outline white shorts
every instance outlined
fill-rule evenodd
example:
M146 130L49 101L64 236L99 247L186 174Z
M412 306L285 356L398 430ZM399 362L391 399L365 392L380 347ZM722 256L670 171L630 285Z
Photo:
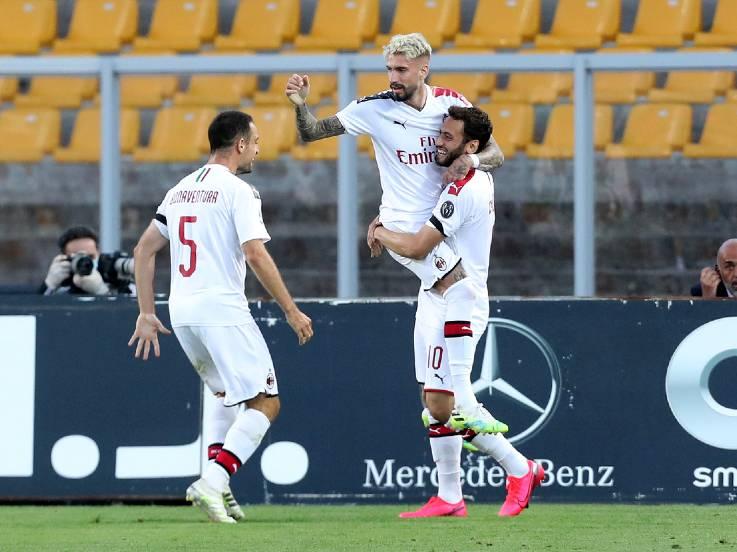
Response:
M271 396L279 395L275 371L269 351L261 333L254 320L244 324L235 326L182 326L174 327L174 331L186 355L206 386L214 393L225 393L224 402L225 406L232 406L253 398L262 393Z
M424 386L425 391L438 392L451 394L453 393L444 334L445 302L437 293L421 291L418 296L418 304L414 330L414 349L416 381ZM489 312L489 303L487 294L481 294L471 315L471 324L475 348L487 328Z
M421 281L423 290L430 290L436 282L446 276L462 259L452 246L445 241L441 241L424 259L418 260L404 257L388 249L388 251L392 258L415 274ZM397 232L410 233L417 232L422 225L401 225L397 223L388 223L384 226L389 230Z

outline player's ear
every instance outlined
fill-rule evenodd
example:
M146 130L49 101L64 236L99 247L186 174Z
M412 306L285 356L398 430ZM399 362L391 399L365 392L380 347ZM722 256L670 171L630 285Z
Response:
M465 144L464 149L464 153L469 154L477 153L478 152L479 144L479 140L470 140Z

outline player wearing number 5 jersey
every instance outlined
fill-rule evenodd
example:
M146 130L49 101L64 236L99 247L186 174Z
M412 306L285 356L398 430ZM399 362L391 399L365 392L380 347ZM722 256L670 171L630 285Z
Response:
M147 360L151 346L159 357L158 332L170 333L155 316L153 290L155 254L169 243L171 256L171 286L169 302L171 323L182 348L208 389L218 397L215 405L205 410L211 413L204 421L204 432L212 437L209 449L210 462L199 479L187 489L187 499L203 509L213 521L231 523L244 516L228 487L230 478L257 448L280 409L276 376L267 345L250 313L244 290L247 263L267 290L283 310L300 343L305 344L313 335L311 320L297 308L264 244L270 238L262 221L260 196L256 190L235 175L251 171L253 161L258 154L258 130L249 115L236 111L219 113L210 126L208 132L211 154L207 164L184 178L168 192L135 249L136 275L140 313L129 346L137 342L135 356Z

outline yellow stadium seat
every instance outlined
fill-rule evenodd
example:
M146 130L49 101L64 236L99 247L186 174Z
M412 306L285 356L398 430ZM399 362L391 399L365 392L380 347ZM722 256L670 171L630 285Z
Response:
M98 162L100 158L101 126L100 110L96 108L85 108L78 112L68 147L60 147L54 153L54 159L59 162L79 163L84 162ZM120 149L123 154L130 154L138 144L140 125L140 120L138 112L132 109L123 109L120 114L120 126L119 131Z
M375 159L375 152L373 144L371 138L367 135L361 135L357 137L357 143L358 151L367 154L370 158Z
M60 137L61 119L59 111L46 108L35 109L29 108L21 108L17 109L10 109L0 112L0 162L33 162L40 161L46 153L50 153L57 147Z
M700 158L712 158L737 157L737 104L733 103L715 104L710 107L699 143L690 143L685 145L683 152L685 157Z
M691 120L692 110L690 106L683 104L638 104L633 107L628 117L623 138L621 143L606 145L606 156L610 158L657 158L670 157L674 150L681 150L691 135Z
M560 96L569 96L573 85L573 76L571 72L556 73L558 72L538 73L528 72L524 73L512 73L509 77L506 89L497 89L492 92L492 101L509 102L540 103L555 103ZM532 49L525 50L525 54L539 54L572 53L569 51L562 51Z
M15 104L19 107L41 107L78 108L84 100L91 100L97 91L98 85L96 78L88 77L43 76L33 77L27 94L15 96Z
M160 106L165 99L172 98L178 90L179 82L178 77L173 75L155 76L129 75L121 76L120 85L120 90L121 104L126 107L155 108Z
M136 52L161 52L171 50L179 52L190 52L199 50L203 43L212 42L217 32L218 6L217 0L158 0L155 6L150 29L148 36L135 38L132 49Z
M356 86L357 97L369 96L389 89L389 81L386 72L380 72L376 73L359 73L357 76L357 82Z
M264 91L258 91L253 94L253 102L260 105L290 105L285 94L286 83L291 74L281 73L276 73L271 75L271 81L268 89ZM316 104L323 98L334 98L337 90L337 82L336 78L333 74L323 73L309 74L310 90L308 101L311 104Z
M573 157L575 145L574 138L574 107L572 104L557 105L551 110L542 144L530 144L527 148L527 155L531 158L540 158L561 159ZM595 109L594 134L594 146L596 150L603 150L607 144L611 142L613 129L613 108L608 105L597 105Z
M252 116L255 124L258 128L260 134L258 159L266 161L276 159L283 153L288 152L296 141L296 130L294 110L286 105L281 106L250 106L241 110Z
M726 100L732 102L737 102L737 90L729 90L726 95Z
M174 105L231 106L239 106L244 98L249 97L253 94L257 86L257 75L211 75L192 75L186 92L177 92L174 97Z
M65 38L55 40L53 47L54 53L62 53L82 51L86 52L109 53L117 52L123 44L129 44L136 35L138 20L138 6L136 0L76 0L68 34Z
M363 42L373 40L378 31L379 21L379 0L318 0L310 33L306 35L297 35L294 44L295 48L306 50L359 50L362 46Z
M57 29L57 5L55 0L5 0L1 1L2 14L0 18L0 55L25 54L36 54L44 46L48 45L55 38Z
M336 160L338 156L339 142L338 136L307 143L296 145L292 147L291 154L294 159L305 161L332 160ZM316 110L315 115L319 120L335 115L338 110L335 105L326 105L321 107Z
M432 86L438 86L448 88L460 93L471 103L476 103L480 97L489 96L496 83L496 79L495 74L486 72L468 73L435 73L431 72L429 82Z
M694 37L694 44L700 46L737 46L737 3L733 0L719 0L714 17L710 32L697 32Z
M701 21L701 0L640 0L633 31L632 33L621 33L617 35L617 44L625 46L674 47L681 46L684 40L692 37L700 29Z
M195 161L203 157L203 136L206 141L208 128L216 113L215 109L208 108L190 108L177 106L160 109L156 114L148 147L138 147L133 150L133 160L140 162L184 162Z
M534 41L537 48L558 48L591 49L600 47L604 41L613 39L619 31L621 5L619 0L559 0L557 6L550 34L539 34Z
M445 41L451 41L460 29L460 0L403 0L397 3L389 34L376 36L375 44L379 47L387 44L392 35L421 32L433 49L437 49L442 47Z
M470 32L466 34L462 33L458 34L455 39L455 47L480 48L519 48L523 42L532 40L539 31L541 9L540 0L478 0Z
M724 95L729 88L734 85L735 75L733 71L673 71L669 73L664 87L659 89L652 89L649 94L649 100L655 102L712 103L716 97ZM681 49L685 52L711 52L717 51L729 52L728 48L705 48L697 47Z
M645 95L655 84L655 73L650 71L613 72L608 71L595 71L594 76L594 90L596 103L635 103L639 97ZM596 52L602 54L613 54L647 52L651 52L653 49L637 47L617 47L603 49Z
M283 43L293 41L299 31L300 13L300 2L292 0L240 0L233 22L232 28L229 35L220 35L215 38L214 49L228 51L253 50L277 50L281 48Z
M12 100L15 96L18 90L18 79L14 77L9 77L0 77L0 101L5 101Z
M479 104L479 108L485 111L489 116L493 126L493 137L500 147L505 157L509 159L514 157L518 151L523 151L531 142L533 138L535 115L533 105L521 103L502 103L494 102L490 104Z

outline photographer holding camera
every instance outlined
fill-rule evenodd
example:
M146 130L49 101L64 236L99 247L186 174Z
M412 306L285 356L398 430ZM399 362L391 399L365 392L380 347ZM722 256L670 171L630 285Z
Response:
M91 228L83 226L76 226L66 230L57 240L61 253L53 259L43 284L39 290L43 295L62 294L86 294L90 295L135 294L135 287L132 283L133 279L133 259L124 253L100 254L98 247L98 236Z
M691 289L691 295L706 298L723 298L728 297L733 298L737 297L737 238L733 238L725 241L720 247L717 254L716 264L713 266L706 267L701 271L700 282Z

